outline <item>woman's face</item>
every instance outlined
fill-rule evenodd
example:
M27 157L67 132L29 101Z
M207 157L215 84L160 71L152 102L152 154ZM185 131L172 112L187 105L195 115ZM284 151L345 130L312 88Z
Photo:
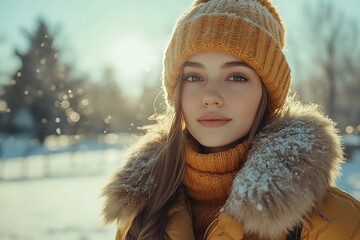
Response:
M182 111L185 121L186 127L193 137L202 145L209 148L213 148L217 151L225 150L231 144L248 134L253 122L261 99L262 93L261 79L253 69L240 59L229 54L212 51L204 51L192 56L185 62L182 79L183 85L181 100L181 105Z

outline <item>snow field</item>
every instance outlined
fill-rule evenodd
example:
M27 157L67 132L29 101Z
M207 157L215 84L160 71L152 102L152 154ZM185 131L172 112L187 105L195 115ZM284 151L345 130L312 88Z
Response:
M108 150L104 151L76 153L71 159L70 154L59 154L55 156L50 156L50 167L49 176L44 177L42 170L43 156L35 156L27 159L29 168L28 179L18 178L22 159L15 159L6 163L5 174L6 179L0 182L0 240L46 240L50 239L85 240L114 239L115 233L115 225L104 226L102 222L101 211L104 198L100 198L101 190L107 181L111 172L116 166L117 162L121 157L123 151L115 150Z

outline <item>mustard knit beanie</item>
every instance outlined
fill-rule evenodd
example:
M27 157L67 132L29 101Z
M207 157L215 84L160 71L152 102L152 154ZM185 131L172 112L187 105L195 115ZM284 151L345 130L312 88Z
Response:
M270 113L283 105L288 94L290 83L290 69L282 50L285 44L284 36L285 32L283 24L276 10L272 5L269 0L196 0L188 11L180 18L175 27L165 52L163 66L163 74L162 78L168 104L173 105L173 98L174 90L181 73L182 66L189 57L201 51L208 50L224 52L235 56L243 60L254 69L261 78L268 92L270 99Z

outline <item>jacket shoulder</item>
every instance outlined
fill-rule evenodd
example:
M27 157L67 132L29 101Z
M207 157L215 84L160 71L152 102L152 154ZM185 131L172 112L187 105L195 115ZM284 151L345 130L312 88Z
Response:
M324 200L321 205L321 209L323 210L325 215L329 214L330 222L332 217L336 222L336 219L342 219L343 217L354 222L360 222L360 202L351 195L340 189L336 187L331 187L325 196Z
M356 209L357 209L357 213L360 214L360 202L355 198L351 195L344 191L336 187L333 187L329 189L329 194L333 196L335 198L339 198L340 201L344 201L345 204L348 204L352 206Z
M318 205L312 214L310 224L305 227L304 235L308 237L307 239L360 239L360 202L349 194L335 187L330 187L323 200Z

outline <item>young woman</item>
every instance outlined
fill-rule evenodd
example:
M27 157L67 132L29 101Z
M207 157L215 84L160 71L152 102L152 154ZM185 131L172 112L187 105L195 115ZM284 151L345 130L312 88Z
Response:
M284 44L284 29L280 17L268 0L197 0L176 24L164 57L163 83L168 104L166 113L158 118L158 124L149 127L148 133L135 144L124 161L124 165L117 171L104 190L106 201L104 208L105 222L118 221L118 231L116 239L171 239L175 240L222 239L307 239L360 239L360 204L356 199L336 188L334 184L343 155L339 137L332 121L320 113L314 105L306 106L292 100L288 95L290 80L290 70L282 51Z

